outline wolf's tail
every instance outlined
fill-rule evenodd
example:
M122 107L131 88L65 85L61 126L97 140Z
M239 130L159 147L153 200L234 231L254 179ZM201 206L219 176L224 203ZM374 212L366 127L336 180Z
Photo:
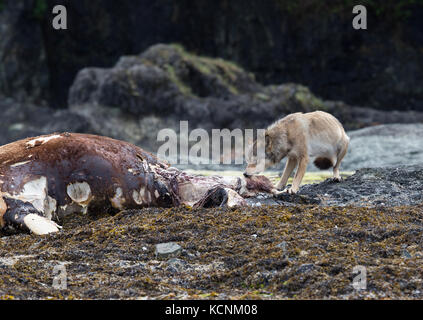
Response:
M330 159L322 157L319 157L314 160L314 164L318 169L322 170L326 170L330 168L334 165Z

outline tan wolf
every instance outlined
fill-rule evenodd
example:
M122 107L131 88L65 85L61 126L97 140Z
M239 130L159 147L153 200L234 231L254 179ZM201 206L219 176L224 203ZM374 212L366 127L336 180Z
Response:
M300 184L304 176L310 158L314 158L314 163L319 169L324 170L333 167L333 177L334 181L340 181L339 166L347 151L349 143L349 138L345 132L343 126L335 117L328 113L321 111L307 113L293 113L277 121L268 127L265 131L265 138L254 142L252 147L249 151L249 155L247 161L247 166L243 176L248 177L259 173L265 169L278 163L285 157L287 157L286 165L281 178L276 188L280 190L286 186L288 179L295 168L298 166L291 188L283 190L283 192L294 193L298 192ZM260 147L266 157L254 155L254 150L260 150Z

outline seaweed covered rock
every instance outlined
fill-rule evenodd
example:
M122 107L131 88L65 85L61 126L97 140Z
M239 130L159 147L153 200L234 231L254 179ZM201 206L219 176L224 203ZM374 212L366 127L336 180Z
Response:
M309 111L318 106L322 106L322 102L311 94L308 89L299 85L289 85L267 88L262 86L255 81L253 76L231 62L192 55L178 45L154 45L139 56L121 57L115 66L109 69L89 68L80 71L71 87L69 95L69 106L85 105L85 109L94 104L106 107L114 107L140 118L147 116L171 117L192 121L194 125L200 125L207 128L224 127L232 128L249 126L261 127L273 120L276 114L282 114L297 111Z

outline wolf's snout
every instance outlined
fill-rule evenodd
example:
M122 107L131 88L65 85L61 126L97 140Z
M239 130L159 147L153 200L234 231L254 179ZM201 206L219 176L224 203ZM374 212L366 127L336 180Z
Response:
M252 176L246 172L245 172L243 173L244 177L248 178Z

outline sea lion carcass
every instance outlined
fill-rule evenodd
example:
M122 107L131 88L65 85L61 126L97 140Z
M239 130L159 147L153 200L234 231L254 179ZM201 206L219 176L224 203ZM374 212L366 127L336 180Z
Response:
M60 133L24 139L0 147L0 226L29 230L36 234L45 234L58 231L60 227L53 221L73 212L91 213L102 212L115 213L125 209L149 207L169 207L184 204L195 207L220 205L224 203L229 206L245 205L244 197L252 196L256 191L274 192L272 185L265 177L248 179L235 177L203 176L188 174L171 166L133 144L101 136L71 133Z

